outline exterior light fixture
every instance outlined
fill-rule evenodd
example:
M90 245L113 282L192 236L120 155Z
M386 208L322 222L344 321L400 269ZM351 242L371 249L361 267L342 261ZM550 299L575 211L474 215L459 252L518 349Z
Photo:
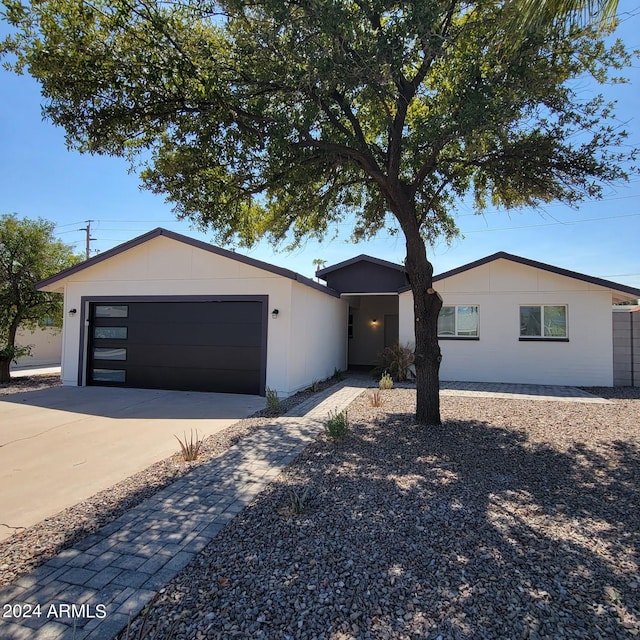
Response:
M279 314L279 310L276 308L272 311L271 315L273 319L277 319Z
M77 312L76 308L73 308L68 311L69 316L73 317L74 316L75 316Z
M377 318L373 318L371 322L374 326L378 324L378 322Z

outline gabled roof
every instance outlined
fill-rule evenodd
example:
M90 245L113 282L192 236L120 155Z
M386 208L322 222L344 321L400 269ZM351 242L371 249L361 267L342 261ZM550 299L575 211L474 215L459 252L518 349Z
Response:
M329 287L343 295L397 293L399 289L407 284L408 278L404 266L384 260L365 255L360 255L353 258L317 271L317 277L324 279Z
M404 266L388 261L363 254L361 254L355 257L319 270L316 272L316 276L324 279L324 276L333 272L358 263L361 262L367 262L381 266L394 269L402 272L406 271Z
M434 276L433 280L435 282L445 279L498 260L503 259L559 275L575 279L612 290L633 297L640 298L640 290L626 285L576 272L504 252L498 252L483 258L469 263L462 266ZM406 292L410 287L404 289Z
M74 274L89 268L104 261L115 257L129 250L161 236L227 258L301 283L305 285L324 292L334 297L339 297L339 294L331 289L293 271L224 249L208 243L159 227L155 229L91 258L37 283L36 287L39 291Z

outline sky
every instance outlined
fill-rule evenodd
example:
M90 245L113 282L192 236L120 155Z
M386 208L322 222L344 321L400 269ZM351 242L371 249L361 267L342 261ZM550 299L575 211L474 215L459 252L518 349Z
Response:
M0 68L0 213L15 213L20 217L45 218L55 223L57 238L75 246L78 253L84 253L86 220L91 220L91 256L158 227L162 227L206 241L212 241L213 234L197 232L188 221L178 221L163 198L141 189L139 179L122 159L80 154L66 149L63 130L42 119L39 85L28 76L19 76ZM571 270L640 288L640 175L630 181L607 189L602 200L582 202L576 210L560 204L550 204L539 210L491 211L482 216L473 215L471 207L462 202L455 215L462 235L449 246L442 242L429 249L429 257L437 274L499 251L503 251ZM403 238L382 233L375 241L353 244L350 240L351 225L346 223L337 228L338 236L322 243L310 240L293 252L276 251L266 242L238 252L312 277L315 271L313 259L323 259L329 266L363 253L401 264L405 254ZM638 59L624 72L630 83L599 88L606 98L618 100L617 116L630 135L628 145L640 147L640 63ZM640 6L637 1L621 0L619 4L619 26L615 36L623 39L629 49L640 49ZM0 37L6 32L6 25L0 24Z

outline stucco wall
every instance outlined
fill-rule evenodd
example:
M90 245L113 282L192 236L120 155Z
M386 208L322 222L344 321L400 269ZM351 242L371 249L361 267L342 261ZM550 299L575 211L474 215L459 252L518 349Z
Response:
M290 344L291 352L288 388L291 392L309 387L313 382L325 379L333 375L336 369L346 370L347 324L348 304L344 301L295 282L292 287L290 308L280 309L283 320L290 319Z
M440 340L443 357L440 376L442 380L511 382L560 385L609 386L613 384L611 311L611 293L606 289L568 277L553 274L505 260L498 260L437 282L435 286L442 296L445 304L477 305L479 309L479 340ZM550 305L554 304L568 305L568 342L519 341L519 305ZM413 336L413 310L411 292L400 295L400 340L411 340Z
M70 276L65 283L65 329L62 372L63 384L77 385L80 351L86 349L86 345L80 345L81 300L83 296L94 296L231 295L268 295L267 364L266 385L285 396L291 389L291 361L301 356L291 349L291 322L292 288L294 284L307 289L294 281L249 265L214 254L183 243L160 236ZM271 310L277 308L282 312L276 320L272 319ZM321 292L316 292L331 305L333 298ZM69 309L77 308L77 313L69 317ZM294 330L299 332L304 329L303 325Z
M18 359L16 364L12 364L12 368L51 365L51 366L61 364L62 349L62 330L53 327L44 329L36 328L33 332L25 329L19 329L16 339L16 343L23 346L32 345L32 349L31 356L26 356Z

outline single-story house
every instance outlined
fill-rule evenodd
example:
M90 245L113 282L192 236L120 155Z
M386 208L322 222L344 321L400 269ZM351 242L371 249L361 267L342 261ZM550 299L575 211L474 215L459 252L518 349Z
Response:
M372 366L385 346L413 342L413 306L405 267L365 255L317 271L321 284L291 271L159 228L40 282L37 289L64 293L62 376L65 385L109 385L265 394L268 387L284 397L350 366ZM445 301L439 324L443 355L442 380L493 381L609 386L613 385L612 304L640 296L640 290L503 253L498 253L435 277L436 286Z

